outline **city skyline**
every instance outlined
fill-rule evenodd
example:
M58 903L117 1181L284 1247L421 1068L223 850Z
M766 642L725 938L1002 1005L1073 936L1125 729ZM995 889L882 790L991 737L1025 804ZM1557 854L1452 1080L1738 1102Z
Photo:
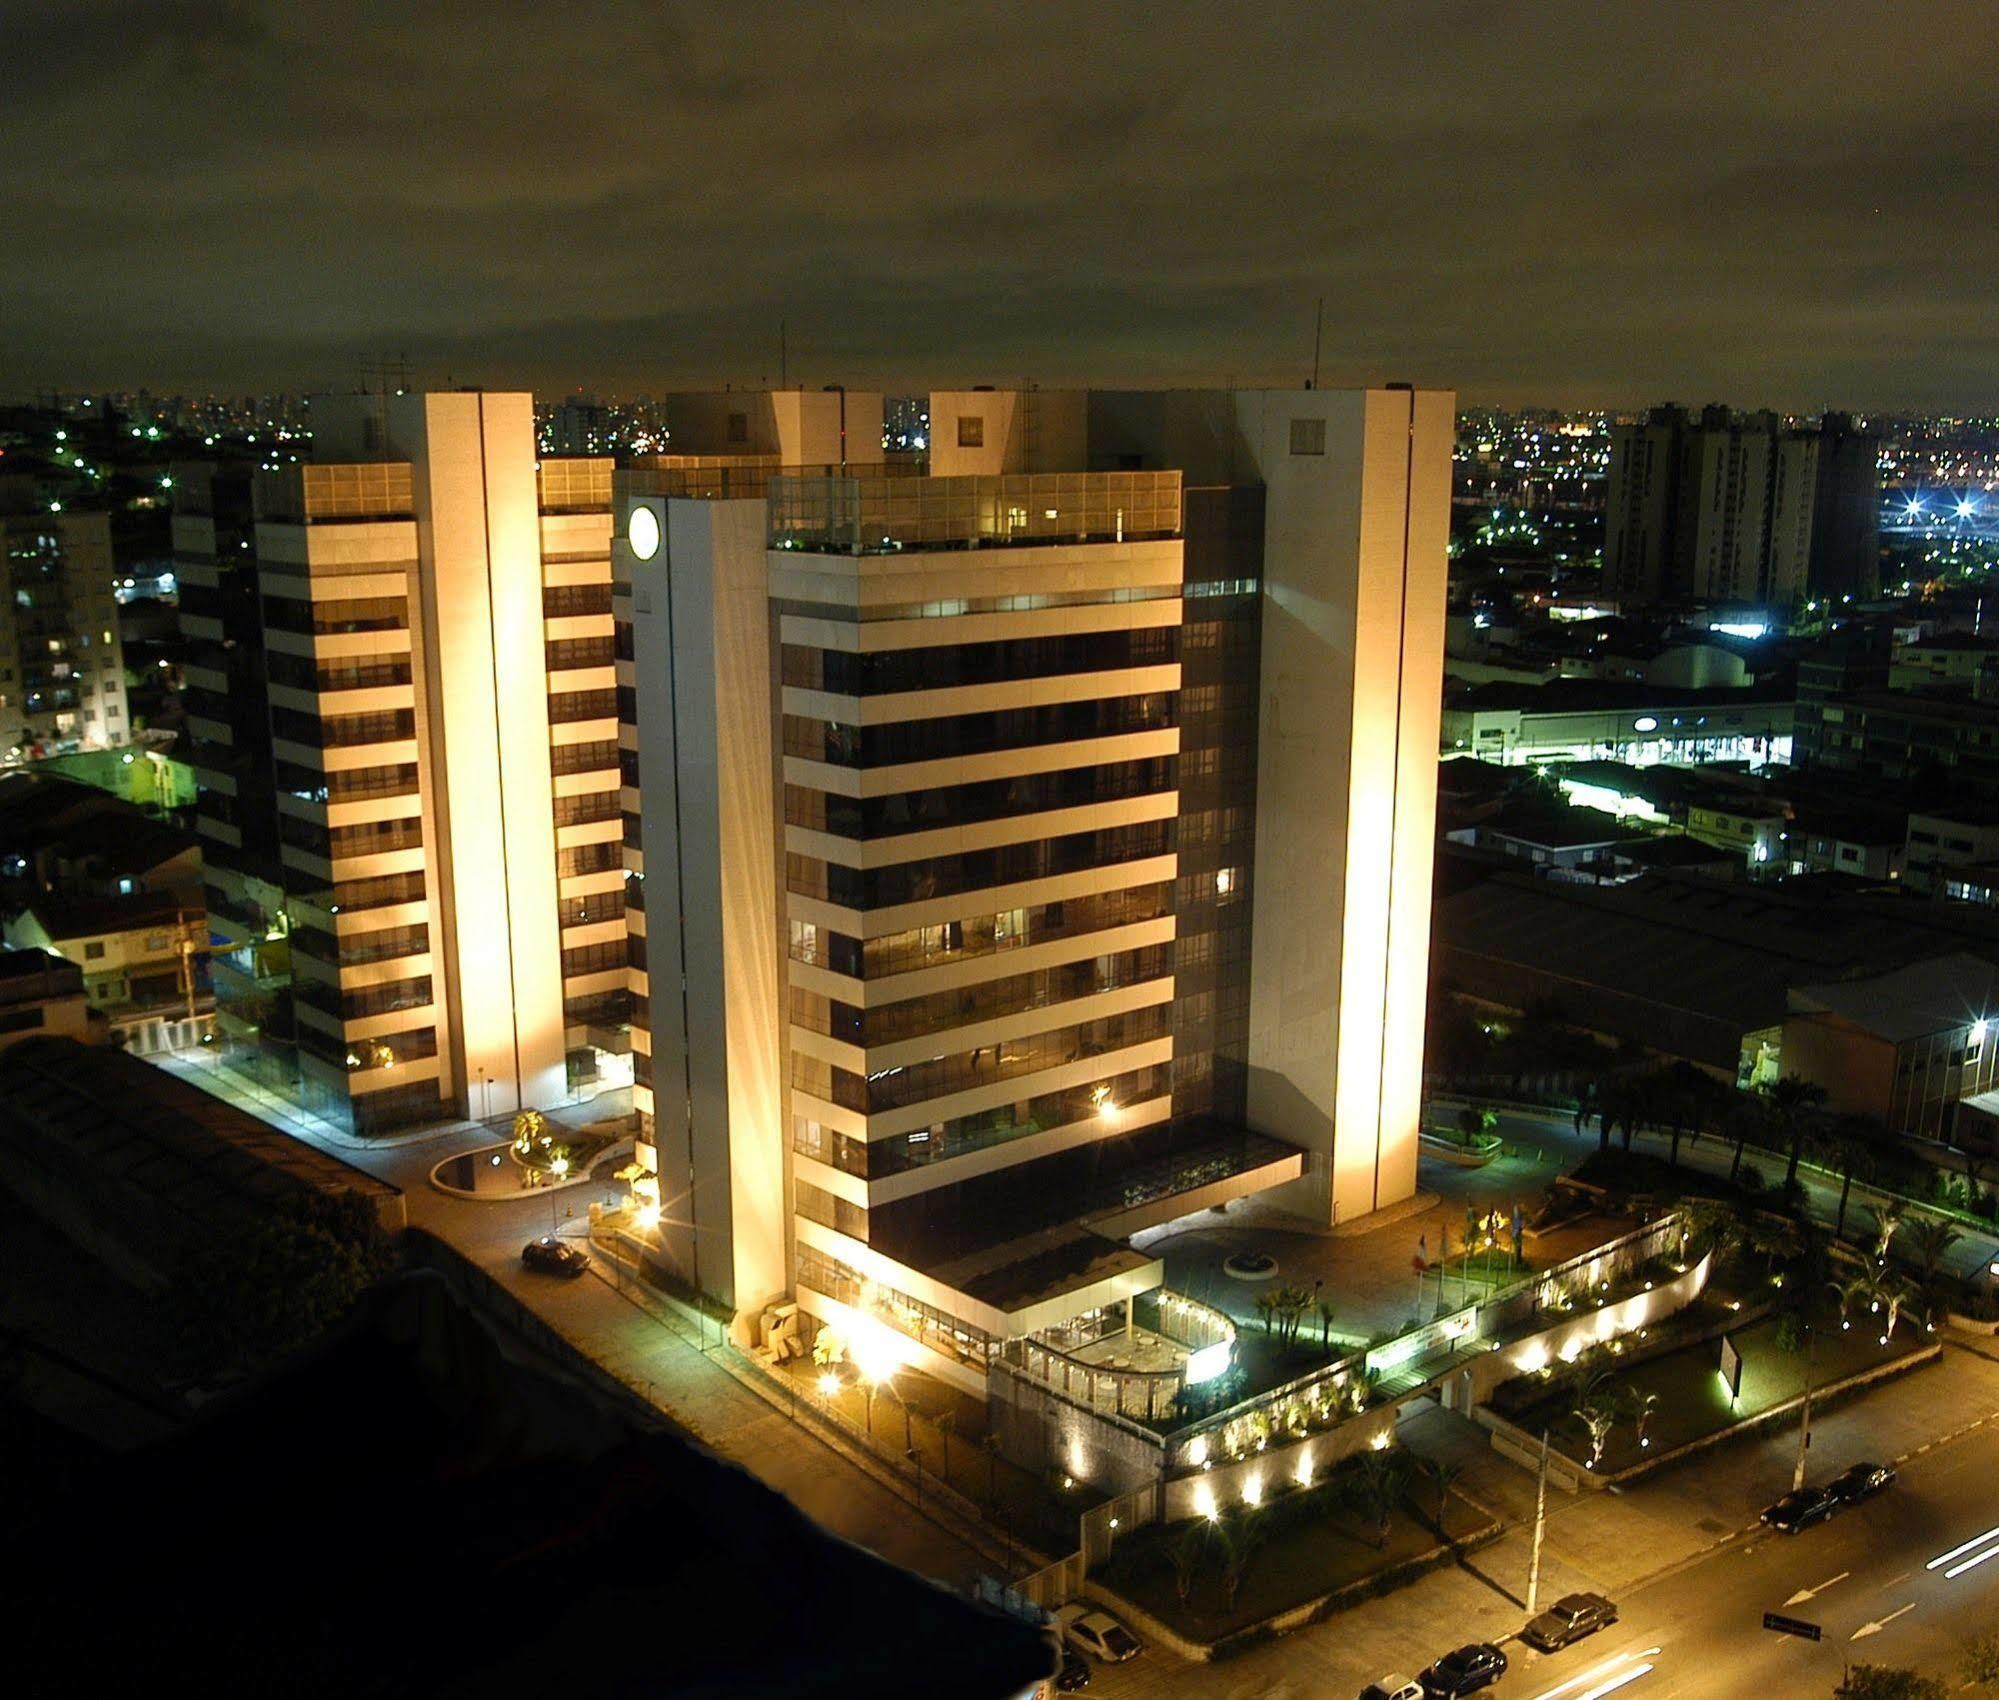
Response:
M754 13L732 17L727 42L670 13L638 25L588 8L491 32L463 7L372 24L325 13L110 5L28 8L14 96L0 126L0 205L16 238L0 268L0 365L17 388L140 382L163 388L338 387L385 351L408 355L418 381L613 391L836 380L894 391L918 378L1004 383L1302 383L1312 372L1316 302L1325 298L1321 381L1448 383L1473 401L1634 406L1666 396L1745 395L1785 408L1981 410L1999 366L1989 322L1995 241L1985 173L1993 51L1972 8L1941 4L1830 34L1808 14L1677 8L1669 21L1544 6L1500 21L1436 13L1415 76L1403 18L1188 9L1144 34L1062 10L974 27L957 15L879 8L823 26Z

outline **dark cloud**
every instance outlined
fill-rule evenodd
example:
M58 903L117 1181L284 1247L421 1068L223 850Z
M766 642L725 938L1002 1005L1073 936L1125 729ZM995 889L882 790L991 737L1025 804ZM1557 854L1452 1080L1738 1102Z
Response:
M779 320L787 323L794 379L864 383L1292 381L1309 362L1314 301L1325 297L1327 379L1414 378L1485 398L1628 403L1657 397L1991 411L1999 379L1999 41L1987 4L1811 4L1353 3L687 5L441 1L0 3L0 390L80 383L235 388L341 380L377 351L404 351L425 378L623 391L775 377Z

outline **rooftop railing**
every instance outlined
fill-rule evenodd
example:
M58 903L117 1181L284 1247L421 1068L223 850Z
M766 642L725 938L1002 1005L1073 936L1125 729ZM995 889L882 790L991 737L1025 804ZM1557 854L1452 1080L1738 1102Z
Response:
M1176 471L1046 473L926 477L782 474L768 479L770 547L853 555L896 552L908 548L943 549L1157 539L1181 534L1181 475Z

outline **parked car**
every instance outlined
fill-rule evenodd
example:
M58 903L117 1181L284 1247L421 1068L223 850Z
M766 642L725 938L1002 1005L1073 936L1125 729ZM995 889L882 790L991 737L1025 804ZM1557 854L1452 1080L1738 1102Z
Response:
M588 1255L578 1248L560 1241L554 1235L544 1235L525 1245L521 1255L524 1267L534 1271L573 1277L582 1275L589 1267Z
M1581 1592L1564 1596L1528 1623L1522 1633L1522 1640L1542 1651L1554 1652L1617 1621L1617 1608L1611 1601L1597 1594Z
M1422 1684L1412 1678L1390 1675L1368 1685L1361 1691L1358 1700L1424 1700L1424 1690Z
M1761 1514L1761 1523L1782 1533L1797 1533L1831 1516L1839 1507L1840 1503L1827 1488L1808 1486L1786 1494Z
M1857 1504L1893 1484L1898 1476L1893 1466L1864 1462L1854 1465L1827 1485L1826 1491L1841 1505Z
M1123 1663L1144 1651L1142 1645L1125 1627L1109 1614L1080 1602L1062 1606L1056 1614L1056 1623L1064 1639L1070 1646L1090 1654L1107 1663Z
M1431 1700L1455 1700L1483 1689L1498 1681L1508 1667L1507 1655L1492 1643L1476 1643L1459 1647L1422 1672L1418 1679L1424 1694Z
M1091 1679L1091 1669L1085 1658L1072 1649L1064 1648L1061 1666L1055 1678L1055 1689L1061 1693L1073 1693L1089 1686Z

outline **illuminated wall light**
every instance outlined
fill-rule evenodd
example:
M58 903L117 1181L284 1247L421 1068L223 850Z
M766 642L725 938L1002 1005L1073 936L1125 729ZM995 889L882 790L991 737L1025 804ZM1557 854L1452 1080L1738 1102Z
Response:
M1385 1451L1392 1445L1392 1433L1387 1429L1377 1430L1369 1443L1374 1451Z
M1310 1446L1300 1449L1294 1471L1296 1483L1301 1487L1310 1487L1313 1476L1313 1465Z
M1204 1465L1208 1462L1210 1454L1209 1438L1204 1435L1197 1437L1188 1444L1187 1455L1189 1463L1197 1467Z
M1211 1484L1205 1481L1196 1485L1194 1496L1194 1502L1197 1514L1211 1521L1219 1520L1219 1507Z
M1254 1472L1246 1477L1242 1485L1242 1498L1244 1503L1252 1507L1259 1505L1263 1497L1263 1484L1261 1474Z

